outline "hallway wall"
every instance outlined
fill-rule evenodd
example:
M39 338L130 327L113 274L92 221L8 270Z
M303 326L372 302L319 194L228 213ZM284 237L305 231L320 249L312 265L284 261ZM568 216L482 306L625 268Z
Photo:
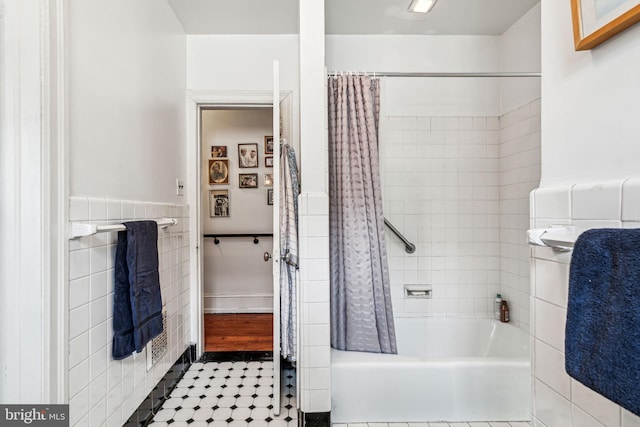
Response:
M203 227L203 233L273 233L273 206L267 204L267 191L274 187L265 185L265 173L273 174L273 168L265 168L264 136L272 134L272 108L245 110L203 110L201 122L202 160L202 190L201 195ZM263 252L273 252L272 237L260 237L257 246L251 237L236 238L221 238L217 246L212 238L204 238L203 269L204 312L208 313L273 312L273 300L272 262L264 262ZM229 164L229 183L224 185L209 185L208 170L212 145L226 145ZM210 204L210 190L227 190L229 197L229 217L211 217ZM239 168L238 147L240 143L257 144L258 168ZM258 174L258 188L239 188L239 174Z

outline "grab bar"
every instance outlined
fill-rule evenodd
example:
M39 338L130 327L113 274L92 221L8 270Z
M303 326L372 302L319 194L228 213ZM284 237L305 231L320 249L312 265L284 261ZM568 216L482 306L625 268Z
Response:
M556 250L565 252L573 249L577 237L574 226L560 226L541 229L532 229L528 230L528 244L536 246L550 247Z
M273 234L269 233L215 233L211 234L203 234L203 238L214 238L214 244L218 245L220 242L219 237L229 237L233 238L244 237L253 237L253 243L258 245L259 241L258 237L273 237Z
M387 227L405 244L405 252L406 252L410 254L414 253L416 249L416 246L412 243L407 240L405 236L401 234L399 230L394 227L386 218L384 218L384 222Z

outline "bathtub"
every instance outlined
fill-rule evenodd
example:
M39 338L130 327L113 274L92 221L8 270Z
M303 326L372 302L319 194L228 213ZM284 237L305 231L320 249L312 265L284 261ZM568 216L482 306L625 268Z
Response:
M332 350L332 409L331 418L334 423L367 422L473 421L529 421L531 402L529 342L527 334L513 326L488 319L438 318L397 318L395 323L399 355L378 354Z

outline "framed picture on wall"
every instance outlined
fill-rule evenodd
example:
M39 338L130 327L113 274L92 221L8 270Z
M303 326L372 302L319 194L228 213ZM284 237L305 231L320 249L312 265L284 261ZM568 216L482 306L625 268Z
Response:
M264 154L273 154L273 148L274 150L273 143L273 136L264 136Z
M572 19L575 50L588 50L597 46L631 26L640 22L640 5L637 0L571 0Z
M258 144L254 143L248 144L238 144L238 157L239 161L238 163L240 168L258 168Z
M229 190L210 190L210 217L229 217L230 215Z
M252 174L239 174L239 188L258 188L258 175L259 174L256 173Z
M209 185L221 185L229 183L229 159L209 159Z
M267 192L267 204L269 205L273 205L273 189L268 189Z
M211 146L211 157L214 158L224 158L228 157L227 154L227 146Z
M273 167L273 157L265 157L265 167Z
M266 175L265 173L264 184L266 186L272 186L273 184L273 174L269 173L267 173Z

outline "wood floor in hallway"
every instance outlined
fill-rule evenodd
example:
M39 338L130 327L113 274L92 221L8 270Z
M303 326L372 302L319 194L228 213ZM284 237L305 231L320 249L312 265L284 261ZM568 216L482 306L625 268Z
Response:
M246 314L205 314L205 352L251 351L272 351L273 331L273 315L270 313L252 313Z

